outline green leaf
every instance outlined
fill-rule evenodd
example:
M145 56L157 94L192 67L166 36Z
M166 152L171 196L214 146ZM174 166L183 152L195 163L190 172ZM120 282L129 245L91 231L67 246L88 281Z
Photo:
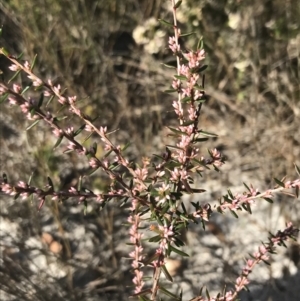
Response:
M247 210L250 214L252 214L252 212L251 207L249 203L246 204Z
M46 105L46 107L48 107L52 101L54 99L55 95L52 95L49 99Z
M281 246L285 246L283 247L287 248L287 245L283 242L285 241L282 241L278 244Z
M167 279L168 280L171 282L173 282L173 279L169 273L165 265L161 266L162 271Z
M159 155L155 154L152 154L152 156L158 158L158 159L163 160L163 157ZM155 167L155 165L153 165L151 166Z
M234 197L230 189L227 190L227 191L230 198L233 199L234 199Z
M248 186L244 181L243 184L246 188L247 190L251 192L250 188Z
M189 32L191 33L180 34L180 37L187 37L195 34L195 32Z
M196 68L191 71L194 73L200 73L206 70L208 66L209 65L204 65L199 68Z
M173 93L178 91L175 89L167 89L169 90L165 90L162 92L167 93Z
M165 145L169 148L174 149L184 150L183 149L177 146L170 145Z
M40 119L37 120L32 124L26 128L26 131L30 130L32 128L40 122Z
M112 153L112 150L111 150L107 152L103 157L106 158Z
M8 182L8 178L6 173L3 173L2 175L3 181L6 185Z
M188 257L190 256L186 253L170 245L169 247L172 252L173 250L173 252L178 254L184 257Z
M93 132L92 132L84 139L83 143L87 141L93 134Z
M94 142L92 146L93 151L96 155L97 151L97 146L98 146L96 142Z
M63 136L60 136L56 142L53 148L54 149L59 146L63 139Z
M220 206L219 207L218 205L217 210L220 214L223 214L223 212Z
M197 49L203 49L204 44L203 39L203 38L202 36L199 40L198 44L197 45Z
M150 195L154 197L155 197L159 195L158 191L153 188L152 190L151 188Z
M179 301L182 301L183 290L181 289L179 296Z
M279 180L275 178L274 177L275 182L280 186L284 188L285 188L285 184Z
M9 83L12 81L20 74L21 70L20 70L16 71L16 72L8 82Z
M182 75L174 75L175 78L181 80L187 80L187 77Z
M183 135L187 136L188 134L187 133L177 129L170 127L168 127L172 132L177 133L181 135Z
M192 141L194 142L204 142L210 139L208 138L197 138Z
M87 175L91 175L95 173L100 167L97 167L97 168L90 170L87 174Z
M199 291L198 297L199 296L203 295L202 294L203 288L205 287L202 286Z
M202 189L192 188L192 191L195 193L202 193L207 191L203 189Z
M197 159L194 158L191 160L202 166L209 170L210 168L209 167L205 165L206 164L202 162Z
M175 9L179 8L182 3L182 0L180 0L175 4L174 9Z
M183 241L176 237L174 242L177 247L181 247L185 245L185 243ZM177 228L178 230L178 227Z
M182 196L183 194L180 192L171 192L171 195L173 199L179 200Z
M22 52L17 56L17 60L20 60L23 56L24 52Z
M273 202L274 201L270 198L265 198L267 197L263 198L263 199L272 204Z
M32 85L32 81L28 86L25 87L21 93L22 96L26 91L27 93L27 89L28 91Z
M238 216L236 212L232 210L230 210L230 211L235 218L238 218Z
M124 151L131 145L131 142L129 142L124 145L126 146L123 146L121 150Z
M123 200L123 202L121 199L122 203L121 202L120 207L123 207L127 202L129 198L127 197L126 196ZM148 209L147 211L149 211ZM141 214L142 216L142 213Z
M188 126L194 123L196 121L192 120L189 120L185 122L180 126Z
M164 205L164 206L160 214L163 216L164 216L164 215L170 208L169 203L166 202Z
M220 172L220 169L214 164L213 163L214 170L218 172Z
M158 19L158 21L167 26L173 27L173 24L162 19Z
M142 262L144 266L147 266L148 265L158 258L159 256L158 254L154 253L153 255L147 258Z
M161 64L164 66L171 69L176 69L176 66L174 66L166 64Z
M186 103L190 101L191 101L191 97L187 96L182 99L181 100L182 103Z
M295 164L294 163L296 171L299 176L300 176L300 168Z
M32 71L34 68L36 62L37 56L37 55L36 53L32 62L30 70Z
M246 284L243 289L249 293L250 291L250 290ZM241 299L236 299L236 301L241 301Z
M9 56L9 52L4 48L2 46L1 50L2 52L6 57Z
M219 136L213 133L201 130L199 130L198 133L205 136L210 137L217 137Z
M36 108L34 107L30 110L30 114L32 118L34 116L36 112Z
M176 167L182 166L182 164L177 161L178 162L172 161L174 162L170 162L166 164L165 163L165 167L169 169L172 169Z
M152 242L159 242L161 239L161 235L157 235L152 237L147 241Z
M78 181L77 190L78 191L80 192L82 188L82 176L80 176Z
M21 193L20 192L18 193L14 196L14 200L17 200Z
M155 215L156 221L160 226L163 226L164 224L162 219L159 215Z
M174 294L169 291L165 288L161 286L160 285L159 289L161 292L170 297L174 299L175 300L179 300L179 298Z
M86 125L87 124L83 124L83 125L79 127L81 128L78 128L74 134L74 137L81 133L84 129Z
M44 98L44 93L41 93L40 96L39 101L37 107L38 105L38 109L39 108L42 106Z
M206 102L208 100L205 98L201 98L196 100L197 102L197 103L201 104Z
M210 296L208 291L206 287L206 295L209 300L210 300Z
M120 165L116 162L112 163L108 168L108 169L113 170L117 169Z
M148 297L141 295L143 294L147 294L151 293L151 290L147 289L146 291L142 291L137 294L133 295L136 296L140 297L139 298L139 301L151 301Z
M2 103L8 98L9 94L10 93L7 93L3 94L0 98L0 105Z
M54 189L54 185L52 180L49 176L48 178L47 176L48 184L51 188L53 191Z

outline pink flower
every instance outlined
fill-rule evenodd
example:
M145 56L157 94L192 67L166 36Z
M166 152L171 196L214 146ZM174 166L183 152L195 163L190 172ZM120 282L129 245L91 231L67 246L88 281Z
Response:
M190 73L190 71L189 67L183 64L183 66L182 64L179 68L179 73L184 76L189 77Z
M71 150L75 150L76 148L76 144L72 142L69 142L68 146L66 147Z
M47 97L49 97L53 95L52 91L46 90L44 92L44 96Z
M21 86L17 84L13 84L13 88L14 92L15 92L19 94L21 91Z
M53 87L53 90L55 94L59 94L61 89L61 87L59 83L58 85Z
M74 128L72 127L68 127L70 128L67 128L65 132L70 136L73 136L74 134Z
M14 64L13 64L10 66L9 67L10 70L15 72L21 69L20 68L20 67Z
M42 85L43 83L40 79L32 75L28 75L28 78L32 80L33 84L33 86L38 87Z
M68 97L68 100L70 104L75 104L76 100L77 97L75 96L71 96L73 97Z
M178 101L173 101L172 105L174 108L175 113L181 118L183 115L183 110L181 106L180 107Z
M61 96L58 98L58 102L62 104L63 105L67 103L67 101L65 97Z
M236 279L236 283L235 287L237 292L241 291L248 283L249 285L249 280L245 277L239 277Z
M169 47L173 53L179 52L180 50L180 45L177 44L177 41L175 37L169 37Z
M31 66L29 62L27 61L25 61L24 66L26 69L30 70Z
M195 108L191 106L188 110L189 115L189 119L191 120L195 120L197 118L197 114Z
M61 137L63 135L63 131L60 129L55 128L52 132L53 132L53 134L57 137Z
M11 195L15 195L16 193L16 192L13 187L9 184L3 184L1 188L4 193Z
M174 235L173 228L173 226L167 227L168 226L164 226L163 229L164 233L163 231L163 237L167 239L168 240Z
M180 88L180 84L181 84L180 80L176 79L174 79L172 83L172 85L173 89L178 90Z
M138 168L135 171L135 172L138 178L139 179L143 181L146 180L148 174L148 170L145 168L142 169Z
M259 247L259 251L261 255L263 255L267 253L268 251L265 246L263 246L263 245Z
M163 204L168 200L170 199L170 194L169 196L170 190L170 186L165 184L164 182L161 187L158 188L158 192L159 196L155 197L156 201L158 201L157 205L162 204Z
M78 195L78 192L76 188L74 187L70 187L69 190L69 192L75 195Z

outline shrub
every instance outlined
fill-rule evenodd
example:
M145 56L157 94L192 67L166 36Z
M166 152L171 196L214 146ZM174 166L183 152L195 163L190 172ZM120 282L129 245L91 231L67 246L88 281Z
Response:
M56 190L53 181L49 176L46 188L36 187L29 182L21 181L16 185L10 182L6 174L0 179L1 191L16 198L33 198L39 201L38 210L41 210L47 199L55 202L76 199L86 210L88 202L97 202L102 208L115 199L128 210L127 224L129 229L128 241L133 250L129 255L132 261L134 291L133 295L141 300L158 300L161 292L176 300L182 300L182 295L177 296L164 287L161 280L162 273L169 281L173 280L166 266L166 260L173 253L183 256L189 256L180 249L184 244L181 238L181 232L192 224L201 223L203 230L214 212L222 214L229 211L237 218L239 212L245 211L251 214L251 207L259 198L271 202L275 193L293 189L299 197L300 178L290 181L275 179L277 186L262 192L250 185L245 184L246 191L234 195L230 190L220 199L218 204L211 202L204 204L197 202L191 202L192 210L188 211L183 201L184 195L201 194L206 190L198 186L197 176L202 176L209 168L219 172L226 161L224 156L215 148L208 150L208 155L204 156L200 151L199 145L203 145L209 138L218 136L200 128L199 123L203 106L207 100L204 72L207 66L203 64L205 52L201 38L195 50L183 51L178 40L192 34L182 34L177 24L176 13L182 1L171 0L174 19L173 23L161 19L161 23L174 29L174 36L169 37L169 47L176 59L176 67L165 65L176 70L170 89L165 92L177 94L177 99L173 101L172 105L178 121L178 127L169 127L172 144L166 145L164 153L155 155L151 158L142 158L138 165L139 160L131 161L126 158L126 150L129 144L124 146L116 145L110 138L114 131L109 132L107 126L96 127L95 122L97 116L89 116L84 113L76 96L68 95L67 90L50 80L44 80L34 73L35 61L22 64L19 57L15 57L2 47L0 51L13 64L8 68L16 74L6 83L1 83L0 90L2 101L8 100L10 105L19 107L24 114L33 123L26 129L34 131L38 124L42 122L52 129L52 133L57 138L54 148L59 148L65 144L64 153L75 153L89 161L90 170L79 177L77 187L73 186L67 190ZM298 231L290 221L284 229L270 236L268 241L264 243L250 256L240 274L235 281L234 287L211 298L207 290L206 297L202 297L202 288L194 300L237 300L239 292L247 286L250 280L248 276L256 265L269 259L269 253L274 253L277 246L284 246L287 238L296 238ZM97 171L103 171L110 180L101 192L85 188L85 179ZM83 123L78 129L73 126L66 127L62 120L77 116ZM31 83L24 87L16 81L20 74L26 74ZM99 137L106 153L99 156L97 152L99 142L94 142L87 146L87 142L97 140L93 137ZM156 245L155 253L150 255L143 246L145 240ZM145 281L144 270L153 269L153 276L149 284ZM146 230L154 234L150 237L146 237ZM298 176L300 169L295 165Z

